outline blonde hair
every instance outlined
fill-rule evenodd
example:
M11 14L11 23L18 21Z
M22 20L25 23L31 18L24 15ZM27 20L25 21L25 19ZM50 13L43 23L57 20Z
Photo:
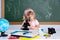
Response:
M35 17L35 12L32 10L34 9L28 8L24 11L23 20L26 20L28 16L33 15L34 15L34 19Z

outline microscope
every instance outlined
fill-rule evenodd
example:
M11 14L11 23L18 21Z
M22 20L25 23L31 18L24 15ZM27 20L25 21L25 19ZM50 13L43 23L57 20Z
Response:
M29 21L30 21L30 17L28 17L25 21L25 22L22 27L23 27L22 30L29 30L28 26L30 26Z

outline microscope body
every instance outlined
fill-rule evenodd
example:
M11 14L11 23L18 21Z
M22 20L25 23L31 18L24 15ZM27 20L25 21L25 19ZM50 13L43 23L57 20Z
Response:
M23 24L23 26L22 30L29 30L28 26L30 26L29 22L30 20L30 18L24 21L26 22Z

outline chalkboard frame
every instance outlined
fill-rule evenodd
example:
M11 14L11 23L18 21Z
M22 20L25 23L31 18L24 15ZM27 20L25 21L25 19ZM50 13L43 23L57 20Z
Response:
M60 22L39 22L40 24L45 25L60 25ZM5 14L5 5L4 7L5 3L4 5L4 0L2 0L2 6L1 4L2 8L1 11L2 9L2 18L6 17L4 16ZM22 24L22 22L10 22L10 24L13 24L11 25L16 24Z

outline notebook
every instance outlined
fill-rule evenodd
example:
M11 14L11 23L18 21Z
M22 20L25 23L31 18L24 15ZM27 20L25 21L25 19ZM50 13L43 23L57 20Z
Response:
M39 34L36 32L29 31L17 30L18 31L11 32L12 37L13 36L16 36L21 37L19 36L26 37L30 37L28 38L33 37Z

